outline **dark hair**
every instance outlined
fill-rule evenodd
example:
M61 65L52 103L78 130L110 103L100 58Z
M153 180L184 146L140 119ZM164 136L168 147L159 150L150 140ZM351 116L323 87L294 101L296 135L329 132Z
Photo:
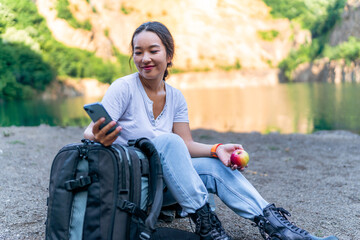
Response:
M156 34L160 39L166 50L166 57L170 57L171 61L167 65L167 67L164 73L163 79L165 82L165 79L168 75L168 67L170 67L173 65L172 60L173 59L175 50L174 45L174 41L172 36L170 32L166 26L159 22L155 21L151 22L148 22L144 23L137 28L133 34L131 41L131 55L129 61L130 62L134 53L134 46L133 41L136 35L142 32L143 31L150 31Z

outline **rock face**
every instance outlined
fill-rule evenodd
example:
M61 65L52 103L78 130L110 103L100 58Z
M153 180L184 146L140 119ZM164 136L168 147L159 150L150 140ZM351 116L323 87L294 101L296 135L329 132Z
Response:
M236 82L235 77L228 80L236 85L247 85L276 84L273 78L282 75L276 73L275 66L288 55L290 50L296 48L302 43L311 41L310 33L299 28L285 19L273 19L270 15L270 10L262 0L194 0L155 0L150 3L144 0L129 1L123 0L69 0L71 12L78 21L90 20L92 27L91 31L72 28L65 20L57 18L56 5L56 0L35 0L39 11L46 19L50 29L57 40L71 46L89 50L106 59L114 59L114 47L124 54L130 54L130 43L133 31L142 23L148 21L159 21L163 23L169 28L175 39L176 51L174 62L174 67L186 70L206 70L220 69L224 67L237 66L245 74L235 73L246 77L248 81ZM348 66L342 61L330 61L325 59L300 65L293 75L293 81L360 82L359 62L355 62ZM360 38L360 0L348 0L340 23L335 27L330 36L330 45L335 46L347 40L350 35ZM259 33L274 31L279 34L273 40L269 41L262 39ZM179 79L188 78L188 75L179 75ZM210 81L215 87L220 82ZM263 77L263 81L259 80L259 71ZM195 85L203 85L199 79ZM188 81L187 85L193 85L192 81Z
M99 98L103 96L110 84L105 84L100 82L95 79L88 79L65 79L61 81L53 81L42 94L41 97L44 99L48 99L65 98L70 97L85 96L91 98Z
M342 42L347 41L350 36L353 36L357 38L360 38L360 0L348 0L346 6L342 15L342 19L341 23L336 26L331 34L330 39L330 45L335 46L342 43Z
M315 82L329 82L333 83L352 82L360 83L360 61L358 60L347 65L344 60L331 60L324 58L311 63L305 63L300 65L293 73L293 80L296 82L306 82L310 81ZM335 46L347 41L350 35L360 39L360 0L348 0L342 16L341 22L335 26L330 36L330 45Z
M72 9L78 9L82 12L73 11L74 16L80 21L83 21L89 19L92 25L92 31L87 31L83 29L74 29L63 19L57 18L56 4L56 0L36 0L39 13L45 17L47 24L53 35L57 40L69 46L88 50L96 53L97 56L109 59L113 56L112 44L109 38L106 37L102 26L98 16L92 12L91 6L84 0L73 0L69 1L74 4L71 5Z
M350 65L346 64L344 60L336 60L330 61L324 58L311 63L306 63L302 64L295 70L293 74L295 82L319 82L340 83L349 82L356 83L360 83L360 60L351 63Z
M57 18L56 5L56 0L35 0L40 13L46 18L48 26L57 40L71 46L89 50L104 58L113 58L113 45L122 53L129 54L129 45L133 32L137 26L146 21L161 21L170 29L175 39L176 49L176 56L174 62L175 67L187 70L192 69L211 69L216 67L241 65L242 69L270 69L277 65L287 54L293 48L309 39L309 33L291 25L287 19L274 19L270 16L269 9L262 0L245 0L241 1L231 0L175 0L171 1L163 0L146 1L142 0L131 1L119 0L69 0L71 10L76 19L80 21L89 20L93 26L91 31L71 28L65 20ZM270 41L263 40L259 35L259 31L272 31L278 31L278 35L274 40Z

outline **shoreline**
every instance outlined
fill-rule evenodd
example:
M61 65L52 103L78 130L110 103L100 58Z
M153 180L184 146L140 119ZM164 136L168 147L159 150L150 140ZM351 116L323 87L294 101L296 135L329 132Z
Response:
M242 144L250 155L249 167L243 174L269 203L275 203L277 207L283 207L292 214L291 221L296 222L297 226L307 230L317 236L335 235L342 240L349 240L360 239L359 221L360 217L360 200L359 196L360 186L360 135L345 131L322 131L311 134L285 134L271 133L266 135L255 132L249 133L219 132L200 129L192 131L194 140L210 144L220 142L232 142ZM1 200L0 205L1 214L0 229L0 239L45 239L46 201L49 176L52 160L61 147L69 143L80 142L84 128L78 127L52 127L44 125L33 127L0 127L0 166L2 170L0 177ZM216 211L226 230L235 240L246 239L262 240L257 228L251 226L251 221L241 218L234 213L216 197ZM177 219L170 224L163 225L192 231L188 219Z

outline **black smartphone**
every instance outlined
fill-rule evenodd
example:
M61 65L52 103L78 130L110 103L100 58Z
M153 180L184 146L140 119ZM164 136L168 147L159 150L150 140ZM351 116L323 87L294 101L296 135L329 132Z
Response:
M112 121L111 117L110 116L104 107L100 102L95 102L97 103L93 103L84 105L84 109L90 117L94 123L100 119L102 117L106 118L104 123L100 125L100 129L102 128ZM110 129L107 133L108 134L115 130L118 126L119 126L117 122L116 125ZM119 132L118 137L120 134Z

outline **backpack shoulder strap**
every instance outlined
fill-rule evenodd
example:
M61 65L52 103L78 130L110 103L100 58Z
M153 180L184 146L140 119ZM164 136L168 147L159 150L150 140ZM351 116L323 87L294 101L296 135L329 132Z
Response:
M129 145L133 145L138 148L146 155L149 160L150 170L150 181L156 187L152 188L155 193L153 198L151 209L149 214L145 221L145 226L154 231L156 222L161 210L163 198L163 175L162 168L159 155L154 145L149 139L145 138L140 138L134 141L129 141Z

